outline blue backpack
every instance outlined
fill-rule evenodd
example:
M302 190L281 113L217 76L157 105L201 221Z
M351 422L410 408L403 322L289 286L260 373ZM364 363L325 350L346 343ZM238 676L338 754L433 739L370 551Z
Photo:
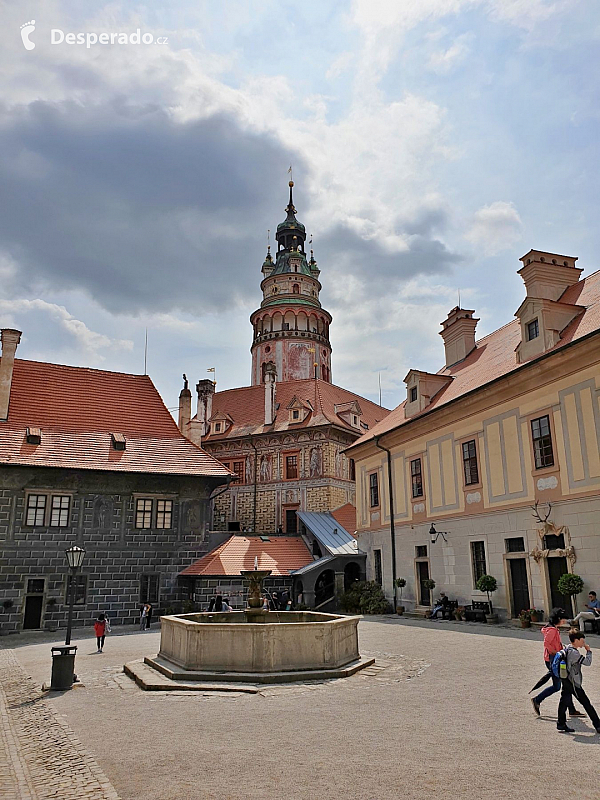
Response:
M563 648L555 654L552 660L551 667L552 674L558 678L564 677L562 678L568 677L568 665L566 652L567 648ZM566 677L565 675L561 676L560 671L560 666L562 661L565 664L567 672Z

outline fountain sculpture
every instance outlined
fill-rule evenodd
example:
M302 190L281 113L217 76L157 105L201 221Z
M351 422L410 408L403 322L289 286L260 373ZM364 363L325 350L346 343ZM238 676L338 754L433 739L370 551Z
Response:
M358 624L360 617L305 611L274 612L263 608L263 580L271 574L271 570L260 570L256 558L253 570L245 570L240 573L248 582L248 606L245 610L225 613L204 612L161 617L161 641L159 654L155 658L146 657L145 663L173 680L267 682L273 683L315 679L345 677L373 663L373 659L361 658L358 649Z

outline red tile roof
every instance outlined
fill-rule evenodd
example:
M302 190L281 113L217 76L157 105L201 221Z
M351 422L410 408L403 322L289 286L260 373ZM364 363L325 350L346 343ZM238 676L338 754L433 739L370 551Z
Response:
M335 510L330 512L335 519L350 535L354 536L357 528L356 521L356 507L350 503L348 503Z
M241 570L253 570L255 565L255 557L258 557L258 569L272 569L272 575L286 576L314 560L302 537L286 537L276 536L265 542L258 536L248 537L235 534L224 543L211 552L182 571L179 575L188 576L235 576L240 575Z
M363 414L359 418L371 428L388 414L388 410L347 390L319 379L308 379L276 383L276 402L279 406L274 424L270 426L264 426L265 402L265 391L263 385L244 387L216 393L213 397L212 416L219 414L228 414L233 420L233 424L225 433L211 434L204 440L208 442L265 432L276 432L309 428L332 423L347 430L359 432L335 412L335 405L357 401ZM289 418L288 406L295 396L313 409L302 422L292 422Z
M462 361L448 368L440 370L437 374L452 376L452 381L435 396L432 401L421 414L406 418L404 412L405 401L388 414L384 420L372 428L353 444L352 449L409 421L440 407L496 379L528 367L528 362L520 364L516 361L515 350L521 339L520 321L516 319L477 342L474 350ZM550 352L558 351L564 346L600 329L600 270L566 289L559 302L582 306L586 309L581 313L562 331L560 340Z
M145 472L225 477L230 474L216 459L183 437L149 377L16 359L11 388L8 420L0 423L0 464L16 464L131 472ZM31 445L26 442L26 427L41 428L41 445ZM117 452L111 445L111 433L125 434L126 450Z

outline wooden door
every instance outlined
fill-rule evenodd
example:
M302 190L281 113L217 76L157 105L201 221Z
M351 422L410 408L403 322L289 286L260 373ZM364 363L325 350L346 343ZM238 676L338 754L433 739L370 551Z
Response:
M526 558L510 558L509 565L511 585L512 607L512 618L518 617L521 610L530 609L530 600L526 562Z
M419 588L419 601L421 605L431 605L431 590L423 585L425 581L429 580L429 563L426 561L418 561L417 565Z

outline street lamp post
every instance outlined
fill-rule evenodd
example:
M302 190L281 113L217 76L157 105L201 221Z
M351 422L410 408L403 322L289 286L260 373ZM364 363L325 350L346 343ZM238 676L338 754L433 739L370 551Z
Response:
M85 554L85 550L77 546L74 546L66 550L66 557L70 571L69 576L70 585L69 600L69 606L65 646L70 646L73 615L73 610L75 598L76 584L76 576L82 565Z

